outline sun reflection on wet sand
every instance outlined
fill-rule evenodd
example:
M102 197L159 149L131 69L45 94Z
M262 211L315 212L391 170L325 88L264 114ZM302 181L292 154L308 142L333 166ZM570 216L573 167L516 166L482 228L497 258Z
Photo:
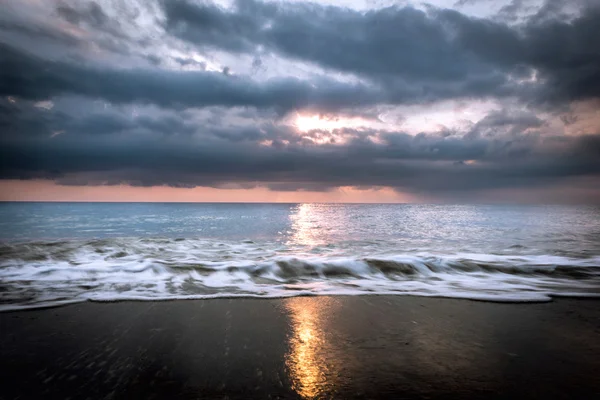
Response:
M329 346L326 342L323 330L325 321L332 309L337 304L335 300L328 298L317 299L311 298L294 298L286 300L285 305L290 314L293 332L289 340L290 344L290 350L286 356L286 364L292 379L292 387L301 397L309 399L318 397L324 388L332 386L333 365L322 356ZM328 360L332 355L328 353Z

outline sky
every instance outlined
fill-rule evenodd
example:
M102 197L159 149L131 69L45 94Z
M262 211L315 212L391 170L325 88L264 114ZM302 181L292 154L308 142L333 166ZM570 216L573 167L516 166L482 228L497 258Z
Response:
M437 202L600 203L600 0L520 0L350 1L252 0L115 0L95 1L0 0L0 200L84 201Z

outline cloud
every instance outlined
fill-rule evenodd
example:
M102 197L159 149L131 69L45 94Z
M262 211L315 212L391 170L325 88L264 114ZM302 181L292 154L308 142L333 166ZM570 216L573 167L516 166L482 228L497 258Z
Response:
M278 95L283 108L322 107L327 109L378 104L405 104L431 102L452 98L516 97L527 103L556 106L573 101L600 97L600 53L593 44L600 33L600 7L584 0L578 1L579 13L569 19L564 16L564 4L550 0L522 23L511 26L500 19L472 17L455 10L431 7L395 6L364 11L315 3L238 1L229 9L212 3L175 0L133 5L112 10L93 2L70 4L63 2L56 7L55 13L72 27L65 28L64 24L40 23L34 12L11 11L12 18L0 19L0 29L46 38L54 37L65 45L76 43L85 50L92 44L119 57L117 67L109 56L104 62L93 59L76 62L36 57L32 54L45 52L33 43L31 53L8 43L1 45L5 55L2 67L13 73L0 76L1 82L13 81L12 85L0 85L3 95L50 97L70 93L102 98L112 102L146 101L165 106L202 107L208 105L246 105L252 107L273 107ZM182 66L197 65L205 69L207 63L182 56L192 45L200 51L250 55L253 60L248 67L248 74L255 72L262 54L272 54L278 59L306 63L326 72L309 77L280 76L271 82L258 82L242 74L235 83L214 76L153 68L168 59ZM334 78L335 72L354 76L354 84ZM165 55L168 48L177 49L181 55ZM91 48L78 55L84 57L94 56ZM524 5L514 1L506 7L518 8ZM230 66L221 66L222 71L231 72ZM141 21L154 20L148 27Z
M493 66L466 51L459 42L453 40L453 29L443 14L436 15L410 7L392 7L370 11L365 13L341 7L323 6L312 3L289 3L259 2L253 1L237 1L235 9L225 9L210 3L194 3L186 1L164 1L167 31L189 41L202 48L216 48L234 52L255 54L261 50L311 63L321 67L353 74L392 86L397 95L395 101L404 102L403 93L409 91L420 100L427 97L426 91L442 98L449 91L455 96L484 95L503 90L509 83L507 77L498 73Z
M61 95L79 95L102 99L114 103L149 103L166 107L247 106L261 108L277 108L285 110L310 106L326 109L365 104L371 104L377 100L378 92L359 84L348 84L325 78L317 80L312 83L289 77L260 83L245 77L235 77L228 74L202 71L174 71L154 69L121 69L46 61L6 46L0 46L3 56L0 62L0 95L20 97L26 99L43 99Z
M533 115L494 111L464 132L446 131L414 135L396 131L338 129L333 132L313 131L300 136L292 127L258 119L254 125L232 123L232 116L228 114L200 126L185 112L174 112L151 116L146 112L134 117L117 111L71 116L53 109L46 112L43 122L25 118L19 134L3 135L0 153L0 178L9 179L51 178L69 185L128 184L139 186L166 185L176 187L210 186L225 187L229 185L264 186L279 190L329 190L338 186L391 187L410 192L441 195L445 192L473 191L494 188L523 188L548 185L574 178L595 177L600 174L600 135L572 136L543 134L539 120ZM344 142L317 144L304 138L312 135L341 135L348 139ZM23 134L24 129L49 128L66 131L56 137ZM528 133L522 130L526 127L533 129Z
M96 27L102 27L106 25L109 20L108 16L104 12L101 6L95 2L90 2L89 4L85 4L83 9L77 9L65 4L59 5L56 9L61 17L74 24L78 24L84 22Z
M592 2L565 3L551 0L534 9L527 1L507 1L497 15L480 19L453 9L409 5L361 10L318 3L240 0L225 8L209 1L167 0L154 2L25 2L11 5L0 18L0 179L51 179L65 185L95 185L252 187L264 186L277 190L329 190L342 186L383 187L440 197L491 189L524 190L600 180L600 122L596 112L600 94L600 49L595 44L600 34L600 8ZM343 123L324 129L298 129L294 126L295 115L318 116ZM342 121L363 118L355 126Z
M334 70L355 74L359 77L391 85L401 93L404 86L412 86L413 91L431 92L431 100L451 92L453 97L518 95L527 100L540 102L578 100L600 96L600 52L594 44L594 38L600 36L600 7L581 2L585 10L573 20L565 20L559 12L563 9L555 2L549 2L523 24L513 26L499 20L474 18L454 10L431 8L425 11L408 6L396 6L364 12L345 8L307 3L262 2L253 0L237 1L234 8L227 9L208 3L195 3L185 0L164 2L167 31L189 41L202 48L217 48L234 52L256 53L261 49ZM534 76L536 80L524 85L524 79ZM522 88L514 85L514 79L521 80Z

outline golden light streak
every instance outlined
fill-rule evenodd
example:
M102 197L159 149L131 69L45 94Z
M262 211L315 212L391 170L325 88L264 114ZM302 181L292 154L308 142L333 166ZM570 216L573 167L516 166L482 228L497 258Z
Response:
M326 336L324 332L324 326L333 309L338 305L337 300L323 297L318 299L298 297L286 300L285 305L290 314L293 332L289 340L290 350L286 357L286 363L292 379L292 387L302 398L309 399L318 398L321 392L333 384L332 377L336 376L335 371L339 368L339 363L332 363L332 353L327 353L327 359L321 355L328 350L329 345L326 341Z
M292 224L292 231L293 233L290 239L290 243L306 246L316 246L320 244L322 240L318 234L322 230L318 228L318 214L315 209L318 205L306 203L297 206L296 212L291 215L290 217Z

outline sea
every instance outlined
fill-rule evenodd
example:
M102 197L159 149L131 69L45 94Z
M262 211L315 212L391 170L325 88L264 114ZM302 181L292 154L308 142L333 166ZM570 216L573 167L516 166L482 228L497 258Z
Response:
M544 302L556 297L600 297L600 206L361 204L135 203L45 203L0 203L0 311L54 306L76 302L97 301L200 299L243 297L262 298L328 295L403 295L445 297L502 302Z

